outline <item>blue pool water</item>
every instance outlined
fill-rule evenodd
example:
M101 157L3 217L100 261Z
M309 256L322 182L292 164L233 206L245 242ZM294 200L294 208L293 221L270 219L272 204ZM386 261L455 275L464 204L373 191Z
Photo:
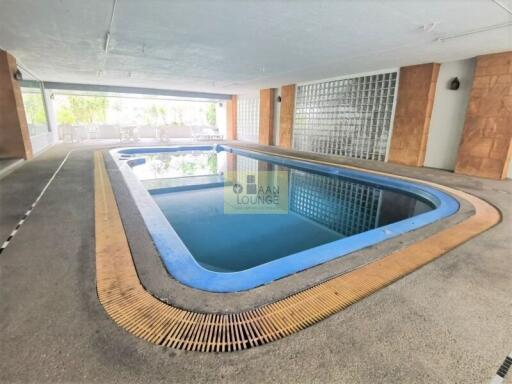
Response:
M428 187L348 170L286 159L218 146L203 146L191 148L142 148L118 150L115 155L169 272L185 283L203 289L222 292L246 289L265 283L419 227L455 212L459 206L455 200L443 193ZM240 197L245 197L256 211L232 210L228 199L240 201ZM260 198L266 193L280 203L275 206Z
M353 183L340 177L309 173L281 166L279 172L290 172L289 185L288 214L224 214L224 186L211 187L207 184L200 188L153 194L154 199L166 217L197 261L205 268L217 271L241 271L289 255L371 229L405 219L433 209L433 205L424 200L408 195L363 184ZM246 157L245 161L257 170L263 166L274 170L272 163L251 159ZM228 154L229 157L241 157L240 155Z

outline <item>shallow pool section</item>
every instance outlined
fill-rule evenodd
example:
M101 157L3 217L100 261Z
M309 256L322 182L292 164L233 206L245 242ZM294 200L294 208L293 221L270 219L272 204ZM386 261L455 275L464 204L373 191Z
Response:
M314 266L423 226L455 213L458 209L457 201L444 193L424 185L353 170L248 151L221 145L208 146L125 148L110 151L122 172L151 235L169 273L184 284L200 289L217 292L230 292L250 289ZM285 175L286 188L277 189L286 205L283 212L226 212L226 192L258 194L263 182L273 181Z

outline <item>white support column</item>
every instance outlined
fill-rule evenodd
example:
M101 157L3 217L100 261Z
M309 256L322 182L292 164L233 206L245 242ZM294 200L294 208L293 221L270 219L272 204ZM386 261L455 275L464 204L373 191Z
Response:
M48 126L52 134L52 144L59 142L59 136L58 127L54 105L54 102L52 98L52 92L49 90L43 89L43 98L46 111Z
M222 100L224 101L218 102L216 104L216 124L220 134L222 135L225 140L227 136L227 122L226 101Z

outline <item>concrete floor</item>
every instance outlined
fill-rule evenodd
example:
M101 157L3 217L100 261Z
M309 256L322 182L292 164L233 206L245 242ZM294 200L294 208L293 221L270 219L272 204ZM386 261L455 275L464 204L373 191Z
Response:
M0 256L0 382L148 382L304 383L488 383L512 347L512 315L510 259L511 254L510 229L512 222L512 181L497 182L453 175L447 172L370 163L372 167L435 181L463 189L490 201L502 210L504 216L501 224L381 291L316 325L279 341L243 352L227 354L206 354L178 351L149 344L124 332L108 318L96 297L94 260L93 185L92 146L75 150L19 232ZM71 146L60 145L24 165L0 181L0 241L6 238L65 156Z
M19 158L0 158L0 179L1 179L6 176L20 166L21 166L24 161L23 159Z

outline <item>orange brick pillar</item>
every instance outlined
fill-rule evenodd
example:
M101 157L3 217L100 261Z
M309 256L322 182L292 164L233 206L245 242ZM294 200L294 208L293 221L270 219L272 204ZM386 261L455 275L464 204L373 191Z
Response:
M477 57L473 83L461 143L459 149L455 172L463 174L495 179L504 179L507 175L512 149L512 51L497 54L487 55Z
M280 119L279 142L279 146L288 149L292 147L292 140L293 120L294 116L295 96L295 84L287 85L281 88L281 96Z
M396 108L388 161L399 164L422 167L425 158L428 134L440 64L431 63L400 68L399 84Z
M237 97L232 95L231 100L227 101L226 109L227 113L227 140L237 140Z
M259 144L268 145L273 145L274 115L274 106L275 90L272 88L260 90L260 99L259 122Z
M0 50L0 158L7 158L12 157L29 159L33 157L32 148L19 82L13 78L17 68L15 58L7 52Z

